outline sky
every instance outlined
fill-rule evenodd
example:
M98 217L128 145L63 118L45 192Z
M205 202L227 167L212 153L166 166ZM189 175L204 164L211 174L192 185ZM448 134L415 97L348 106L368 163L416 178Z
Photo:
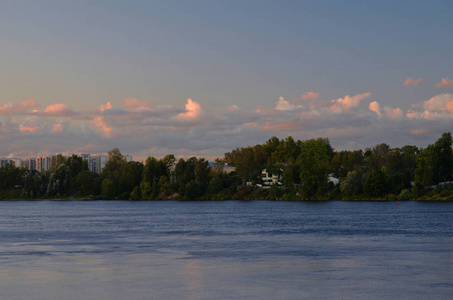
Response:
M296 139L327 138L335 150L364 149L382 143L395 147L410 145L425 147L453 128L453 1L384 1L316 1L224 0L160 1L144 0L52 1L2 0L0 7L0 156L38 156L57 153L105 153L115 147L137 158L160 157L171 153L179 157L199 156L212 159L236 148L264 143L273 136L284 138L291 136Z

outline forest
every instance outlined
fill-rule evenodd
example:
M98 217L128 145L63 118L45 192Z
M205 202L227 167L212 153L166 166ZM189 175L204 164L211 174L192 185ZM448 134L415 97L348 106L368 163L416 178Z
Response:
M126 162L119 149L115 148L108 152L108 161L100 174L89 171L87 161L75 154L67 158L58 154L58 162L48 171L42 173L8 165L0 169L0 199L6 200L59 199L100 200L268 200L415 200L453 201L453 158L451 133L443 133L438 140L424 148L408 145L401 148L392 148L384 143L362 150L335 151L327 138L310 139L305 141L295 140L290 136L283 139L273 137L263 144L233 149L211 163L204 158L193 157L176 159L174 155L169 154L162 158L148 157L144 163L135 161ZM270 186L263 184L262 173L264 169L279 180ZM226 165L234 167L235 172L223 172ZM336 177L337 183L328 180Z

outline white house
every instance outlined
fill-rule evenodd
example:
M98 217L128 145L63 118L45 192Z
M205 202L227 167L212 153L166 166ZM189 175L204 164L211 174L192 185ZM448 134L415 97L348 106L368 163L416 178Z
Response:
M271 174L265 169L263 169L261 173L261 178L263 182L263 185L267 186L276 185L282 185L281 181L282 177L280 174ZM284 170L279 169L282 171Z

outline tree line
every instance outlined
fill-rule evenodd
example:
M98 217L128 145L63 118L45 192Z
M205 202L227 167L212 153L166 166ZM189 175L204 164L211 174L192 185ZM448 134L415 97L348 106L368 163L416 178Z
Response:
M47 171L41 173L7 165L0 169L0 199L32 199L55 198L145 200L161 199L206 200L247 199L298 200L353 200L384 199L391 200L432 199L453 200L453 166L452 137L451 133L444 133L436 142L425 148L409 145L399 148L392 148L384 143L363 150L335 151L327 138L312 139L303 141L295 140L290 136L283 139L272 137L266 143L253 146L237 148L227 153L212 164L203 158L176 159L171 153L160 159L148 157L144 163L134 161L126 162L118 147L108 152L108 161L100 174L89 171L87 161L76 155L66 158L59 154L59 163ZM261 173L263 169L281 179L279 183L267 189L261 188ZM236 171L227 174L222 170L224 165L234 166ZM338 178L339 185L329 182L329 175Z

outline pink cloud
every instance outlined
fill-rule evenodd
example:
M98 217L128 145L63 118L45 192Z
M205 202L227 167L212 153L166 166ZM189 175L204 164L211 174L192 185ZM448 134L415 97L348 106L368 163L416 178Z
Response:
M152 111L151 106L148 102L142 101L137 100L139 99L133 98L125 98L124 101L124 107L130 109L128 110L136 112L141 111Z
M102 136L106 138L110 138L114 136L115 134L115 132L113 128L106 123L108 122L105 121L103 116L98 116L94 118L91 123L92 126L91 127Z
M65 104L60 103L49 105L44 109L43 113L36 110L33 113L44 116L57 117L66 117L70 116L74 114L74 112L70 107Z
M426 110L422 112L417 112L410 109L406 112L406 117L410 119L421 119L430 120L447 119L451 117L446 111L430 111Z
M453 94L440 94L442 95L437 95L426 101L422 103L423 106L425 110L434 111L438 110L439 111L443 111L447 110L452 107L453 103Z
M62 124L54 124L52 125L51 126L51 132L55 134L59 134L64 132L64 128L63 128Z
M200 118L203 114L200 104L196 102L189 98L186 103L185 106L186 111L178 115L177 118L181 120L195 120Z
M435 85L436 88L445 87L453 87L453 79L450 80L447 76L446 78L442 78L440 82Z
M410 85L416 86L423 82L423 78L411 78L409 77L404 81L403 86L412 86Z
M393 108L395 109L388 107L384 107L384 109L383 109L387 118L394 120L398 120L403 118L403 111L399 108Z
M411 109L409 109L406 113L406 117L410 119L422 119L423 117L423 113L415 111Z
M19 113L23 113L27 111L30 108L38 107L38 105L34 99L24 101L17 105L8 104L1 106L0 107L0 114L5 115L9 115Z
M40 129L40 127L36 126L30 126L22 124L20 124L19 129L21 132L25 132L32 133L35 131Z
M278 111L274 109L268 108L265 107L260 105L260 106L257 107L254 112L257 114L264 115L268 115L277 114L278 112Z
M378 116L379 118L381 115L380 106L378 102L376 101L374 101L369 104L369 110L375 112Z
M360 94L350 97L352 96L346 95L344 98L340 98L336 100L331 100L328 106L329 110L334 113L349 112L352 108L357 107L362 100L370 97L372 93L366 93Z
M301 96L301 98L303 101L312 100L317 101L319 99L320 95L321 94L314 92L310 91L308 92L307 92Z
M414 110L410 109L407 111L406 116L411 119L427 119L431 120L436 119L446 119L453 118L453 94L441 94L433 97L426 101L413 105ZM418 107L422 107L423 111L417 111Z
M112 106L110 102L107 102L107 103L100 106L99 105L99 109L102 113L103 112L106 110L112 109Z

